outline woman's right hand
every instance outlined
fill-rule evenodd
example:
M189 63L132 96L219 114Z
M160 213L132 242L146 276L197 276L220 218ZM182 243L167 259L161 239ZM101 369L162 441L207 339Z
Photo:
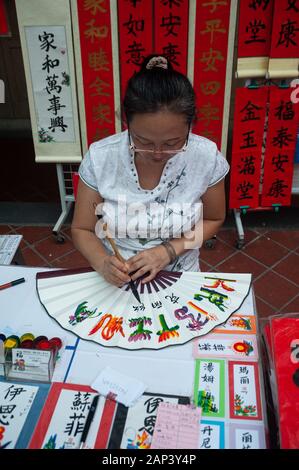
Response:
M104 257L101 268L99 271L101 275L102 274L106 281L118 287L122 287L124 284L128 283L131 279L128 274L128 268L125 263L123 263L117 259L115 255L108 255Z

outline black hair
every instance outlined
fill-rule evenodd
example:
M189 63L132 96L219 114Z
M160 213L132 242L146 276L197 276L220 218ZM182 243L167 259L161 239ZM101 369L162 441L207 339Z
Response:
M135 114L154 113L162 110L166 110L175 113L185 115L189 127L195 119L196 112L195 93L193 88L188 78L180 72L175 70L169 60L164 56L160 54L151 54L145 58L138 72L135 72L128 82L123 103L123 108L128 126ZM167 68L163 68L156 65L149 69L146 66L153 57L164 57L167 61Z

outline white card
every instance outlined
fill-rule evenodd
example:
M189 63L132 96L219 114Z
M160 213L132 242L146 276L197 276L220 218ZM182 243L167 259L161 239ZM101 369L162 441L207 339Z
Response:
M101 395L108 396L112 399L129 407L134 405L144 392L147 386L142 382L134 378L125 375L107 366L99 375L91 385L92 388L98 391Z

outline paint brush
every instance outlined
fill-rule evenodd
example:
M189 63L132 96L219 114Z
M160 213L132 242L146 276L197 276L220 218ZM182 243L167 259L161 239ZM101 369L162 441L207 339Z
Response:
M110 244L116 257L120 262L125 263L126 263L126 261L122 256L119 251L114 240L109 235L107 229L107 223L103 223L103 229L106 233L106 237ZM131 288L133 294L139 303L141 303L140 297L134 281L132 279L128 282Z
M95 395L91 404L87 417L83 430L81 437L80 444L80 449L83 449L85 445L87 438L91 425L92 422L95 415L98 403L99 397L99 395Z

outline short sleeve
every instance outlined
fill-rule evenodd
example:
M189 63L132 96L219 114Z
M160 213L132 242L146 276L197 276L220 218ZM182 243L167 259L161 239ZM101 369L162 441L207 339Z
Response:
M88 151L85 155L80 165L79 170L79 176L82 181L89 187L94 190L98 191L97 185L97 181L91 156L91 150L88 150Z
M215 164L210 182L209 181L208 187L214 186L216 184L222 180L226 175L229 171L230 167L227 161L219 150L217 149L216 153Z

